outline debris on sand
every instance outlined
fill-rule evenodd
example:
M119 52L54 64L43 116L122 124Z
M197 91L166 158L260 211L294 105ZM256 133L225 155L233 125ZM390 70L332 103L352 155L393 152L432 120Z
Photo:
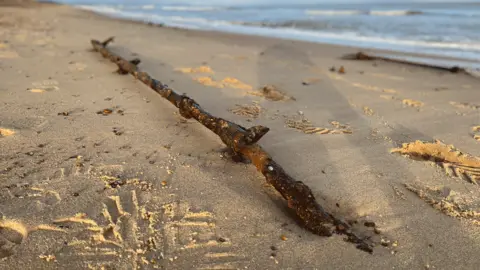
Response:
M425 104L424 103L419 101L408 99L401 100L403 101L401 102L405 105L412 107L421 107Z
M304 79L302 82L302 85L308 86L307 85L315 84L321 81L321 79L319 78L306 78L308 79Z
M476 104L473 104L465 102L450 102L450 106L451 105L457 108L464 109L478 110L480 109L480 105Z
M272 101L282 101L291 100L295 101L296 99L293 97L287 95L280 90L274 85L265 85L257 91L253 92L249 92L249 94L257 96L260 96Z
M0 138L5 137L7 137L15 134L15 131L11 129L1 128L0 129Z
M439 141L431 142L423 142L418 140L412 143L404 143L401 148L396 148L391 150L391 153L398 153L410 157L411 159L423 161L429 161L444 169L447 174L452 176L461 178L476 185L478 180L480 180L480 158L469 155L461 152L452 145L447 145Z
M40 255L39 258L45 260L47 262L57 262L55 255Z
M174 69L177 71L184 73L208 73L213 74L214 72L212 68L208 66L203 65L195 68L190 67L184 68L180 68Z
M373 110L374 109L372 109L367 106L363 106L363 111L365 115L369 116L373 116L375 114Z
M95 112L100 115L107 116L111 114L116 111L118 114L123 115L124 115L124 110L117 110L118 107L115 107L111 108L106 108L102 110Z
M219 88L224 88L224 84L221 83L214 80L210 77L199 77L194 79L195 80L201 84L205 86L207 86Z
M253 90L252 86L245 83L235 78L231 77L227 77L225 78L221 81L217 81L215 80L211 77L199 77L193 79L206 86L214 87L219 88L232 88L244 90Z
M472 127L472 129L473 133L474 131L473 138L476 140L480 142L480 134L474 134L476 133L480 133L480 126L476 126Z
M108 115L110 115L113 111L113 109L105 108L107 109L100 110L102 111L97 111L97 114L101 114L105 116Z
M363 52L359 52L354 54L348 54L343 56L342 59L347 60L355 60L368 61L379 60L396 63L408 65L435 69L440 70L448 71L454 73L464 73L471 74L464 68L456 66L451 66L439 64L433 64L425 62L422 58L415 59L415 57L408 57L396 56L392 54L389 55L369 53L369 54Z
M339 74L345 74L346 72L344 67L342 65L338 71Z
M252 86L247 84L243 82L238 79L231 77L226 77L220 82L226 86L227 87L245 90L252 90L253 88Z
M123 135L124 131L122 128L120 128L114 127L112 130L114 134L118 136Z

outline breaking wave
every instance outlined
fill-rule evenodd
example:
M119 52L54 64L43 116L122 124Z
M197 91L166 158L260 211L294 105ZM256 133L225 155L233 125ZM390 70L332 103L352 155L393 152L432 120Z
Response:
M193 11L197 12L208 11L215 11L224 10L224 8L217 7L201 6L163 6L161 9L165 11Z
M421 36L392 36L386 35L382 32L362 31L356 23L339 24L331 21L294 20L278 21L248 22L240 20L236 21L205 17L200 14L190 17L181 16L174 13L155 14L143 12L134 12L110 6L76 6L85 9L110 16L161 24L168 26L191 29L220 31L254 35L268 36L309 41L345 45L353 45L358 47L375 48L408 52L422 52L445 56L449 56L467 59L478 59L480 55L480 40L473 38L465 38L461 40L444 38L426 39ZM382 11L379 16L394 16L391 14L404 14L405 12Z
M362 14L366 13L364 11L356 10L306 10L305 13L309 15L326 15L330 16L341 15L353 15Z
M304 12L308 15L331 16L337 16L360 15L383 16L400 16L421 15L425 13L421 11L409 10L307 10Z

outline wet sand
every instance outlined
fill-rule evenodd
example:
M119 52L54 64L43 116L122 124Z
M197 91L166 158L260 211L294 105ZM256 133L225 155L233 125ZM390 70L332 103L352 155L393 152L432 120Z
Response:
M359 51L352 48L250 36L165 28L106 18L65 6L44 5L34 8L1 7L0 19L0 269L255 269L475 269L479 262L479 211L480 131L480 81L472 76L387 62L345 60L340 57ZM224 147L216 135L192 120L183 119L174 107L131 76L118 76L114 64L91 50L90 39L104 39L110 36L117 37L111 48L128 59L141 58L140 67L181 93L186 93L211 113L248 127L260 124L270 128L270 132L259 142L289 174L309 185L319 201L331 211L346 217L363 217L373 220L390 240L389 248L377 247L372 255L358 250L339 236L324 238L309 233L296 224L284 201L252 165L234 163L220 151ZM265 85L273 85L281 95L262 90Z

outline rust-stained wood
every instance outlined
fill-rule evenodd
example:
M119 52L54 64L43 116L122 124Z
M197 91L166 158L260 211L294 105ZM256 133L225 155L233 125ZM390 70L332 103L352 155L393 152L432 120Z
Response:
M359 249L369 252L373 251L374 244L370 236L362 236L354 231L350 223L345 222L326 211L316 200L310 188L302 182L294 179L286 173L282 167L274 161L270 155L256 143L270 130L265 126L256 126L247 128L210 114L191 98L185 95L180 95L163 83L153 78L147 73L139 70L138 65L141 61L137 59L129 61L115 54L107 48L108 44L113 41L112 37L103 42L92 40L91 42L95 51L99 52L106 58L117 64L119 74L130 74L148 86L179 109L180 114L187 119L193 118L220 137L223 142L233 151L235 156L250 160L265 177L267 182L277 190L287 202L288 207L293 209L304 227L313 233L323 236L330 236L334 234L342 234L347 236L347 241L354 243Z

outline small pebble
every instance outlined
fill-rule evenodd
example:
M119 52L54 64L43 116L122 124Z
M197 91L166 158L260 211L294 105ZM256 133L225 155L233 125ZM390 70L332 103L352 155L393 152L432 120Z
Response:
M389 246L390 242L389 240L386 240L382 238L381 241L381 245L387 247Z
M370 221L366 221L364 224L364 226L369 227L375 227L376 226L374 222Z
M280 240L286 241L288 238L284 235L283 234L280 238L282 239Z

